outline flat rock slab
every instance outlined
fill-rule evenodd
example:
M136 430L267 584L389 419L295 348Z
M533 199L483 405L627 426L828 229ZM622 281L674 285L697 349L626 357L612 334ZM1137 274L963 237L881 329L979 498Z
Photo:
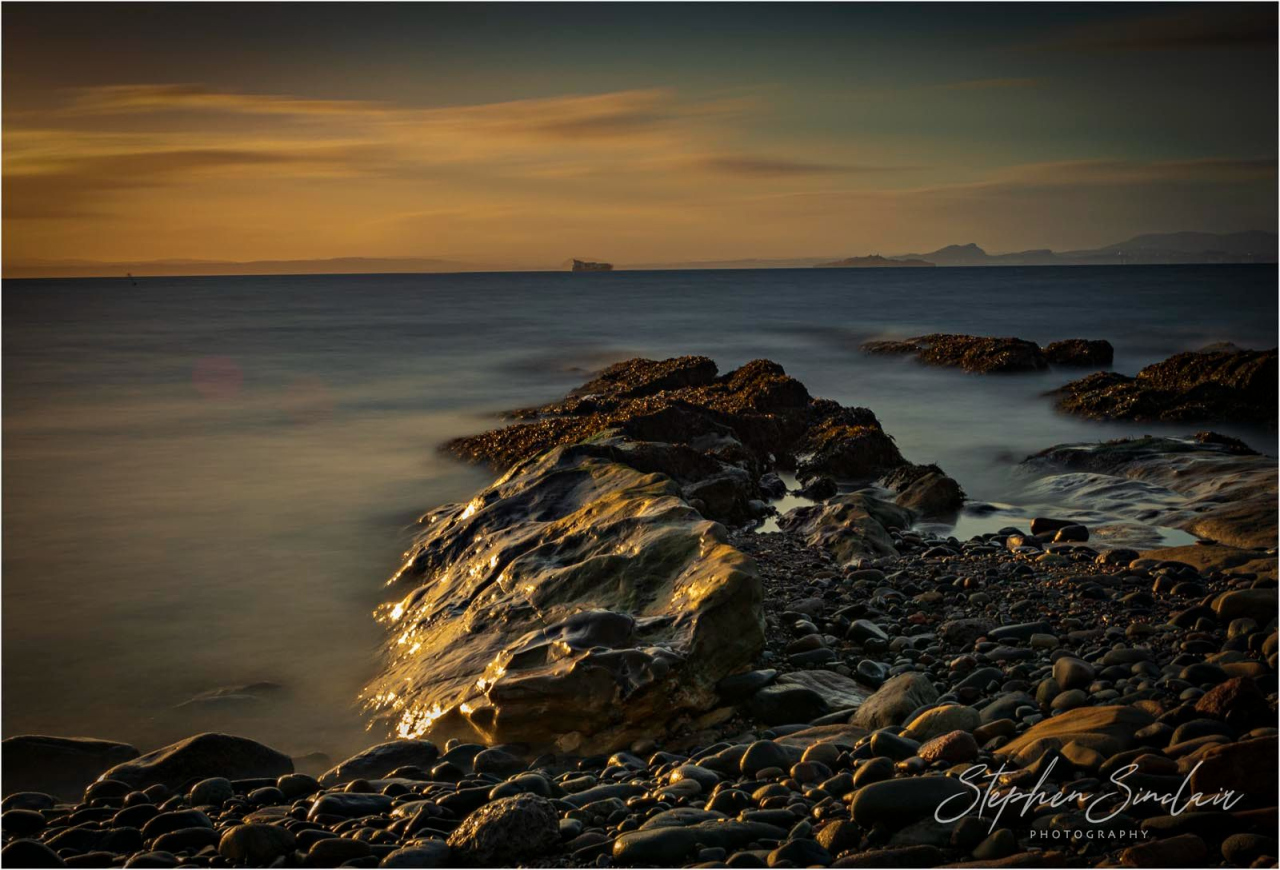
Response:
M861 705L872 691L851 679L833 671L815 669L797 671L779 676L774 685L795 685L810 689L822 696L832 710L855 708Z

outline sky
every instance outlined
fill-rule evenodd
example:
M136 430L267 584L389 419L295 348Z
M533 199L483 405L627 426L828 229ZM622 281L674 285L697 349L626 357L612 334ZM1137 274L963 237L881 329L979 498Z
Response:
M1277 229L1277 7L1273 4L243 4L5 4L2 8L3 257L6 265L39 261L264 260L351 257L426 257L475 263L549 265L577 256L627 263L927 252L947 244L975 242L992 252L1096 247L1155 232Z

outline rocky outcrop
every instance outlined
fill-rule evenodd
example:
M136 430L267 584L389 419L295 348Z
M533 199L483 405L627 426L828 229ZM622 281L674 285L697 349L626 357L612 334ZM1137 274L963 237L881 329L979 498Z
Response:
M408 593L381 613L390 634L385 672L367 694L368 705L401 737L463 738L481 742L612 748L713 706L716 681L749 662L763 644L759 583L750 560L725 542L725 529L690 508L673 478L623 464L628 445L616 438L554 449L519 465L468 503L443 507L423 519L424 529L392 584Z
M1195 422L1217 421L1277 423L1277 350L1266 351L1221 351L1181 353L1144 368L1134 378L1112 372L1101 372L1067 384L1055 392L1059 408L1068 413L1091 418L1142 421Z
M1103 505L1110 513L1140 522L1182 529L1198 537L1233 547L1258 550L1277 546L1276 499L1276 459L1254 453L1238 441L1211 433L1200 433L1194 437L1121 439L1110 442L1060 445L1023 460L1022 471L1042 476L1033 488L1050 494L1062 504Z
M609 750L677 727L716 707L718 681L747 667L763 645L761 586L753 562L728 543L726 527L753 523L771 510L764 500L777 495L776 469L794 469L799 479L833 478L868 483L908 464L870 411L817 399L773 362L758 359L722 376L705 356L657 360L633 359L610 367L561 401L512 413L518 423L446 445L458 455L507 469L503 477L467 503L444 506L421 519L423 529L391 584L402 596L378 613L389 632L384 673L366 691L365 703L389 732L403 738L460 739L488 744L519 743L568 751ZM801 511L787 523L843 560L896 553L888 529L905 530L916 514L861 492ZM932 506L949 479L933 466L904 478L903 494Z
M911 355L927 365L954 367L977 373L1012 373L1044 370L1051 364L1065 366L1107 366L1113 360L1113 350L1109 342L1078 339L1055 342L1043 349L1034 342L1012 337L996 337L935 333L902 340L877 340L864 343L861 348L864 353L875 355Z
M558 403L515 411L510 415L521 422L478 435L447 442L445 449L473 462L486 462L501 469L561 445L579 443L607 432L621 437L627 463L642 470L661 471L686 486L719 475L735 478L744 470L750 473L739 496L729 499L724 513L707 504L709 517L737 523L747 518L746 502L764 497L756 481L773 468L795 469L802 480L827 475L845 480L870 481L907 463L871 411L811 397L805 387L772 361L758 359L720 377L714 362L706 357L683 357L659 361L635 359L614 365ZM736 483L721 481L719 491L737 487Z

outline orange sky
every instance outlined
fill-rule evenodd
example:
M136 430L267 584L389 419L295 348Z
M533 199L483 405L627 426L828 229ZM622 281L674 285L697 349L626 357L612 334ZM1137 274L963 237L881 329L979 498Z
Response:
M376 69L348 68L353 83L331 81L324 63L295 59L292 68L237 82L234 37L210 38L205 66L195 71L187 59L160 59L115 81L93 53L121 56L122 46L108 37L79 36L85 70L54 71L30 43L43 35L50 56L63 52L56 6L34 15L18 19L6 9L2 252L7 265L35 260L266 259L419 256L505 264L550 265L574 255L619 262L898 253L974 241L991 250L1090 247L1149 231L1275 229L1275 41L1249 47L1255 63L1219 71L1220 84L1173 97L1154 91L1134 68L1113 94L1086 87L1062 70L1097 68L1097 46L1080 58L1065 50L1050 59L975 46L972 62L939 69L904 56L902 81L871 74L820 92L791 67L753 81L714 73L713 54L682 71L637 64L603 72L530 62L497 83L478 57L473 78L460 60L447 80L423 74L437 93L431 99ZM1222 101L1255 66L1271 78L1255 108L1271 120L1227 116L1212 137L1188 126L1187 111ZM1141 47L1103 55L1113 63L1222 64L1211 44L1172 52ZM266 48L239 48L251 67ZM681 15L679 8L652 7L657 17Z

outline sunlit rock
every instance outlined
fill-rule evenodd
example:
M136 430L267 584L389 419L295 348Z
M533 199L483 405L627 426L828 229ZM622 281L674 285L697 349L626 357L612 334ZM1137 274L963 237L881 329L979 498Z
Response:
M401 737L461 738L486 743L575 744L580 751L620 746L715 705L717 680L748 664L763 644L760 589L752 561L725 542L725 527L704 519L682 499L679 485L668 476L640 471L615 459L624 445L606 441L558 448L518 466L466 504L447 506L422 519L425 528L391 585L407 593L381 613L390 634L385 672L369 689L365 701L389 730Z

